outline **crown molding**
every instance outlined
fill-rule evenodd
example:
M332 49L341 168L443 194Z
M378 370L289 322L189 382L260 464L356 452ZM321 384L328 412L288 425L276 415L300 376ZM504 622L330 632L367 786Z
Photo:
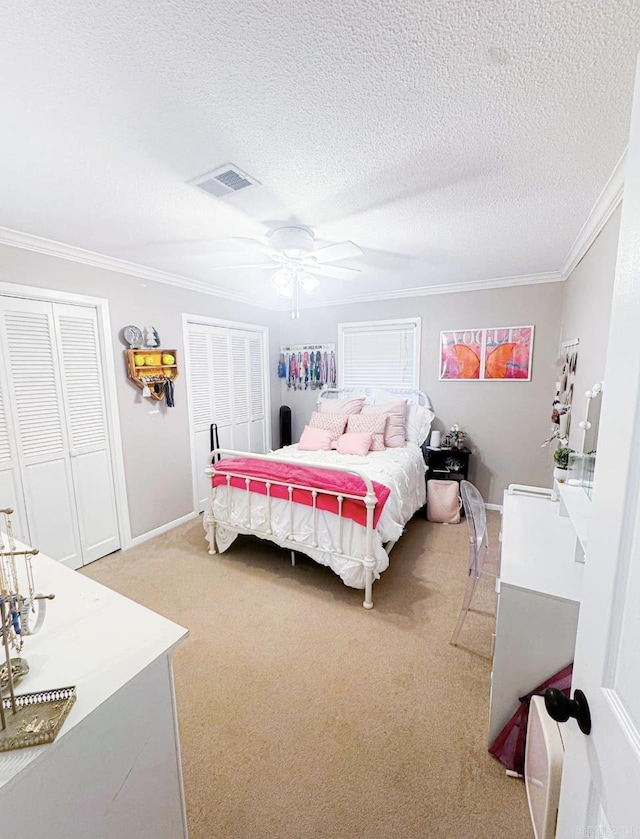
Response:
M0 245L6 245L76 262L98 268L128 275L152 282L180 287L185 289L263 308L276 310L277 306L258 303L250 296L204 282L102 254L74 246L7 228L0 227Z
M266 304L246 295L200 281L153 268L11 229L0 227L0 245L2 244L68 260L150 281L178 287L270 310L288 311L290 307L287 302L276 301L272 304ZM369 293L326 300L305 299L305 309L435 295L466 292L561 281L565 279L565 274L558 272L543 273L436 285Z
M583 258L623 198L627 150L625 149L593 207L566 257L562 266L561 272L566 279Z
M306 296L304 309L343 305L436 295L468 292L565 281L564 275L559 272L544 272L536 274L522 275L473 281L466 281L455 283L426 286L380 292L316 301ZM282 311L289 310L287 306L279 306Z

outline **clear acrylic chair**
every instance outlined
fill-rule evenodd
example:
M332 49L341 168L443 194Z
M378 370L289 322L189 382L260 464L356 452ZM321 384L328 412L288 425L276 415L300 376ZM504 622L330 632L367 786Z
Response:
M499 576L499 553L490 549L489 545L485 504L481 495L475 486L470 482L462 480L460 486L461 495L469 532L469 549L468 580L459 617L450 641L451 645L456 645L459 634L469 611L485 614L494 614L482 610L472 609L471 604L481 576L496 578Z

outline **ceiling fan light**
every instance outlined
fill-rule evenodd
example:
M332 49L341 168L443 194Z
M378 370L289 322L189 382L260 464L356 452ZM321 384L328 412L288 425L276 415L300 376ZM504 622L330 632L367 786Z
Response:
M307 293L312 293L318 288L320 284L318 279L312 274L305 272L299 275L298 280L301 288Z
M291 275L285 270L277 270L271 279L272 284L278 293L287 298L292 297L292 289L293 285Z

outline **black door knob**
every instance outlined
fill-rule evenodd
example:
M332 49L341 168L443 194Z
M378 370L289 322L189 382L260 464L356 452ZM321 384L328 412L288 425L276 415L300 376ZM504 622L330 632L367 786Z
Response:
M590 712L587 700L583 692L578 689L574 690L574 699L568 699L560 689L550 688L545 691L544 697L546 710L551 717L558 722L565 722L570 718L575 718L581 731L588 735L591 730L591 721Z

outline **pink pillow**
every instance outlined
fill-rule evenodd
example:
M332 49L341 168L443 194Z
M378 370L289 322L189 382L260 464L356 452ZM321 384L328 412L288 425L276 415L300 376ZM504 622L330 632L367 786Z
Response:
M365 401L365 397L349 397L342 399L321 399L319 405L319 409L321 413L334 413L351 415L352 414L359 414Z
M330 431L306 425L298 443L298 450L303 451L329 451L332 447L333 438Z
M322 429L330 431L333 439L337 439L344 431L347 421L347 414L325 413L313 412L309 424L310 427Z
M347 433L369 433L372 437L372 441L370 449L373 451L381 451L385 449L384 440L384 436L388 415L386 414L365 414L349 415L347 423Z
M407 404L405 400L399 400L395 402L388 402L371 406L363 406L362 414L387 414L388 418L385 431L384 442L386 447L400 447L405 446L405 424Z
M336 444L336 449L340 454L365 456L369 451L372 441L372 435L369 433L346 433L339 437Z

